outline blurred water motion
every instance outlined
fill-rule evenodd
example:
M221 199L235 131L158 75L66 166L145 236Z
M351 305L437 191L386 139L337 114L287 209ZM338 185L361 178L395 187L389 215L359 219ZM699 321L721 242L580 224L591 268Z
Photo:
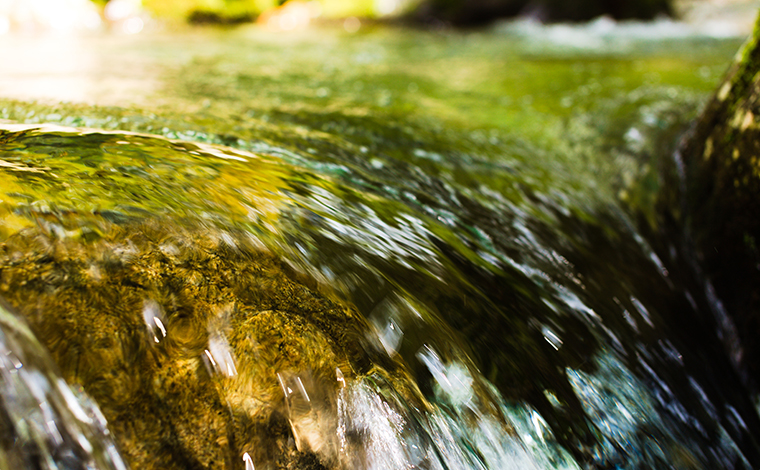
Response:
M96 404L92 402L82 390L72 389L58 374L56 368L44 347L39 344L23 320L14 315L3 302L0 306L0 413L0 467L10 469L33 468L51 470L62 468L96 468L100 470L127 470L126 466L118 452L107 429L106 421Z
M101 36L98 41L28 39L7 50L12 60L0 70L0 188L0 291L59 362L62 375L96 399L113 434L98 420L82 428L81 416L98 416L95 404L76 406L55 372L44 372L55 407L43 407L35 383L16 381L18 349L37 340L28 332L24 344L4 345L3 411L15 414L13 431L29 424L40 455L53 461L61 454L81 466L103 455L101 468L121 468L110 436L134 468L186 468L281 469L542 469L757 468L760 464L758 395L742 385L706 316L716 301L673 243L645 231L661 171L675 142L733 56L739 41L695 32L676 24L622 25L601 20L592 25L540 27L527 22L464 35L370 27L344 41L356 23L306 28L287 36L258 28ZM111 2L110 21L129 19L135 4ZM23 461L32 454L0 435L3 452ZM61 430L92 437L91 453L82 439L67 440ZM13 99L77 100L94 105L19 101ZM19 325L0 319L4 339ZM290 17L276 27L301 24Z

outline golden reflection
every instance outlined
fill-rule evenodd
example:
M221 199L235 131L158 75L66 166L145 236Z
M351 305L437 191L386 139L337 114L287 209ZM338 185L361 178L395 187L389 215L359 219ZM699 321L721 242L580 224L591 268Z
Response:
M134 469L182 469L181 461L167 460L165 448L191 456L207 469L235 450L224 436L233 435L238 449L249 452L245 467L252 470L254 462L266 467L275 457L294 464L301 454L297 449L330 459L336 454L333 440L322 436L335 436L335 369L341 366L348 378L363 370L364 356L357 344L368 328L358 313L308 288L274 255L247 244L242 232L232 235L233 245L222 241L225 237L204 226L181 228L167 218L144 223L103 226L103 235L85 244L38 229L27 229L6 240L0 253L0 292L25 315L38 336L61 366L65 380L80 384L101 407L125 457ZM291 425L297 429L298 442L278 447L290 434ZM96 263L103 275L95 280L84 272ZM204 359L217 368L212 375L203 370ZM53 255L55 262L42 261ZM266 310L274 305L282 310ZM186 275L197 270L198 276Z

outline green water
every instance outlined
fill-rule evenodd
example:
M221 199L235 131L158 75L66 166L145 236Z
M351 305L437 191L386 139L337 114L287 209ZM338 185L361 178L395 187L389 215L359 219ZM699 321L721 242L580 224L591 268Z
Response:
M715 86L742 41L671 32L664 38L656 29L615 29L603 34L590 28L534 30L512 25L479 32L427 32L375 26L352 35L328 26L291 35L268 34L254 27L56 40L31 38L14 48L12 65L0 73L7 96L0 101L1 238L8 240L0 265L9 274L43 239L67 252L83 246L82 263L99 266L117 227L138 227L147 219L171 227L238 239L238 245L263 247L355 308L367 324L362 349L375 369L356 367L328 412L305 405L289 394L314 371L298 370L280 381L289 421L299 452L312 452L330 468L755 468L760 460L756 436L760 426L752 394L744 389L710 322L702 322L714 301L669 239L647 238L657 227L654 201L671 167L669 158L679 138ZM319 416L335 416L335 450L298 437ZM17 305L59 289L15 281L4 284ZM229 467L280 468L274 456L240 450ZM419 408L391 378L395 366L405 370L429 408ZM333 394L316 379L308 393ZM178 247L189 243L185 235L165 235ZM61 272L79 271L60 260Z

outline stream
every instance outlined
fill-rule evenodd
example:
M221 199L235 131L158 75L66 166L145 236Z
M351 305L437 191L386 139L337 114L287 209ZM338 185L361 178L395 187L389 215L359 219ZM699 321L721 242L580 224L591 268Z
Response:
M522 20L472 32L424 31L369 24L349 33L338 23L287 34L246 27L69 36L0 36L0 298L0 468L81 469L490 469L760 469L760 401L733 366L742 345L727 351L734 331L710 285L676 234L665 238L657 228L657 197L673 171L672 152L742 44L742 38L709 36L669 21L618 24L602 19L588 24L541 26Z

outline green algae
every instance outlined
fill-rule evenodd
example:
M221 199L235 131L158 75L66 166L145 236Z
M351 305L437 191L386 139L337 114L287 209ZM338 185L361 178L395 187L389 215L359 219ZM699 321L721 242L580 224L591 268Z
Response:
M215 214L262 224L276 219L285 174L269 160L253 155L188 143L174 143L145 136L122 136L100 132L82 133L71 129L58 129L40 140L40 130L33 127L22 126L0 132L0 145L3 149L2 164L7 171L3 173L3 203L9 222L3 230L8 230L19 224L14 217L23 216L29 219L73 212L97 214L113 219L123 219L142 214L192 214L205 213L207 219L213 219Z

